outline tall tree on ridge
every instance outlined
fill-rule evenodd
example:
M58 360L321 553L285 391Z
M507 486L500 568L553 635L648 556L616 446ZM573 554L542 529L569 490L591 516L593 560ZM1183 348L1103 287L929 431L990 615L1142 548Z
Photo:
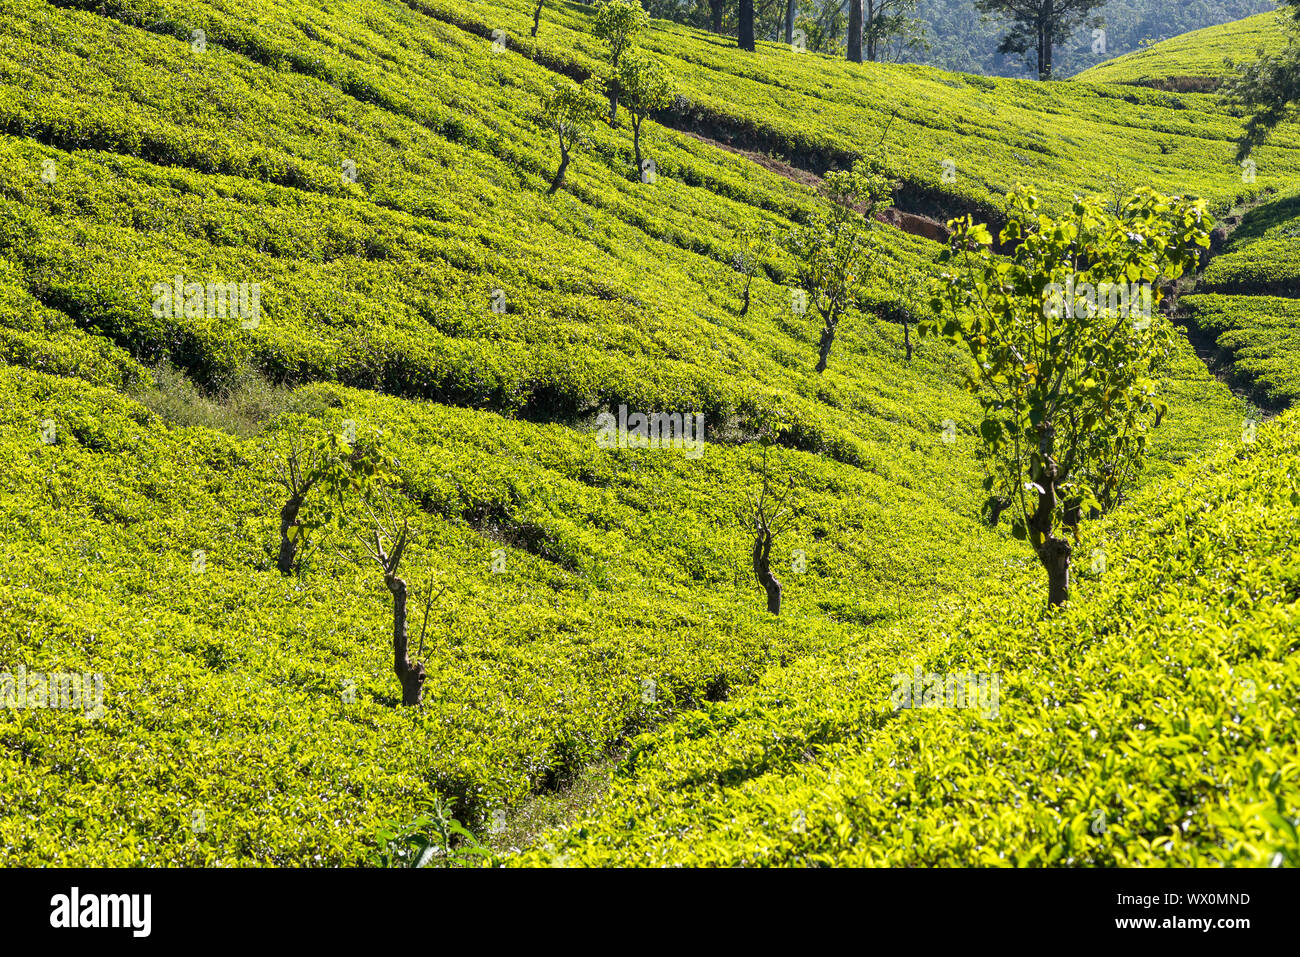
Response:
M1243 134L1238 141L1238 160L1245 161L1257 146L1261 145L1281 122L1300 115L1300 0L1281 0L1294 8L1295 18L1289 29L1290 38L1287 47L1275 54L1261 54L1255 62L1241 65L1239 74L1225 87L1228 99L1251 110Z
M710 26L712 33L721 34L723 27L723 21L725 6L725 0L708 0L708 4L710 12Z
M1038 78L1044 80L1052 78L1053 47L1066 39L1079 27L1087 23L1097 26L1101 23L1100 17L1091 16L1095 10L1105 5L1108 0L976 0L976 8L983 13L997 14L1009 21L1007 31L998 48L998 53L1025 53L1032 49L1036 51Z
M593 21L593 34L605 41L609 48L612 83L608 84L610 105L609 124L614 127L617 119L618 91L617 79L621 57L635 43L635 36L647 26L650 18L641 5L640 0L603 0L598 5Z
M850 0L850 6L847 32L846 57L850 62L863 63L862 45L863 33L863 0Z
M754 28L754 0L740 0L739 13L738 46L746 51L753 52L756 50Z

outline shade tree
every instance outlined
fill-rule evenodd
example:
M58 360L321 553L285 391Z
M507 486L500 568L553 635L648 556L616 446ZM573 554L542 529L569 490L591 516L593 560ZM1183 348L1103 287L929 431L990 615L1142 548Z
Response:
M634 46L636 36L649 24L649 16L641 5L640 0L602 0L597 5L592 24L593 35L605 42L609 59L609 76L611 81L607 87L609 102L609 125L616 124L620 93L617 81L623 56Z
M673 99L673 83L670 73L660 60L636 47L624 53L618 72L616 83L631 119L635 162L639 174L644 174L645 168L642 153L642 129L647 117L669 106Z
M585 137L599 117L600 106L589 85L581 87L569 80L563 79L554 85L543 95L539 119L541 125L555 133L560 151L560 161L547 194L555 194L564 184L572 153L586 141Z
M826 204L808 223L794 227L787 237L787 247L795 261L798 281L823 320L815 372L824 373L843 315L857 304L860 277L871 255L870 233L874 225L872 217L876 210L892 196L892 186L886 178L860 159L849 171L830 171L823 180L822 191Z
M991 500L988 512L1010 511L1012 535L1030 543L1048 575L1048 604L1061 605L1069 599L1072 550L1083 518L1114 506L1144 463L1150 431L1166 411L1159 381L1169 362L1173 339L1169 320L1157 311L1164 287L1192 268L1211 238L1206 203L1139 189L1115 210L1102 198L1077 199L1068 215L1054 219L1040 212L1038 197L1023 187L1009 195L1009 216L1000 238L1004 247L1015 249L1008 258L994 253L991 230L968 216L953 221L951 242L942 255L942 284L931 302L934 318L921 325L922 334L942 336L964 345L972 360L966 381L984 412L979 428L988 472L983 485Z

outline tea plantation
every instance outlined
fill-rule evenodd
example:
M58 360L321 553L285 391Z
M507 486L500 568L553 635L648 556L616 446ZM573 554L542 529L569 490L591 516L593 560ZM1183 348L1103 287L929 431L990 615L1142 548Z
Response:
M1064 204L1077 190L1103 191L1144 182L1170 192L1187 191L1221 202L1284 184L1295 174L1300 141L1293 126L1285 129L1256 157L1260 172L1257 182L1244 188L1229 141L1239 134L1239 120L1208 94L1177 94L1125 86L999 80L914 66L866 63L849 70L840 59L760 42L761 56L747 56L715 36L675 24L657 24L643 45L668 59L680 87L678 101L669 111L675 125L701 129L743 148L776 154L817 170L863 156L876 158L905 184L904 192L914 204L948 213L973 207L996 217L1003 195L1018 182L1032 183L1043 196ZM484 0L467 7L448 0L411 0L412 6L489 38L495 29L509 36L509 46L576 77L597 69L602 47L590 34L591 8L570 3L549 12L536 40L528 37L532 5L499 0Z
M1233 382L1252 391L1259 403L1276 408L1290 405L1300 394L1300 344L1295 337L1300 329L1300 193L1293 191L1246 212L1223 254L1211 260L1193 294L1180 300L1189 322L1228 356Z
M924 68L853 64L764 42L750 55L709 34L654 20L639 42L668 65L675 95L641 133L655 176L639 175L627 122L591 124L560 189L548 195L560 151L540 104L557 80L589 78L606 56L587 5L546 4L535 39L524 0L0 0L0 674L101 674L103 715L47 707L0 707L0 861L12 865L358 865L393 862L393 841L454 817L507 864L888 863L1025 864L1298 863L1295 662L1300 425L1293 412L1259 425L1255 402L1280 411L1300 387L1295 263L1300 129L1284 125L1257 154L1258 177L1247 184L1233 156L1241 119L1213 96L1106 83L992 80ZM761 247L746 309L740 236L816 222L821 174L863 159L891 178L898 212L944 220L968 211L1001 222L1006 191L1023 182L1057 213L1078 193L1146 186L1206 198L1217 216L1250 210L1178 308L1170 367L1157 388L1169 405L1133 499L1083 530L1075 599L1045 617L1042 575L1027 545L984 520L978 403L966 388L968 358L954 343L917 338L940 245L881 222L824 375L814 373L821 319L794 306L798 263L777 241ZM285 495L275 467L296 440L349 433L381 440L413 530L403 566L427 677L419 708L404 708L394 670L392 598L363 544L340 532L315 539L295 575L275 567ZM890 708L890 676L914 668L1001 674L1000 713ZM792 522L771 555L785 592L780 617L765 612L745 509L766 475L791 489ZM701 415L707 443L696 449L607 448L596 416L622 408ZM190 285L257 287L255 318L159 301ZM586 782L592 798L553 831L508 824Z
M1300 781L1294 741L1300 730L1300 672L1294 642L1300 620L1300 565L1295 546L1300 530L1300 417L1293 411L1259 430L1253 443L1231 442L1174 481L1152 488L1100 538L1086 599L1044 620L1032 580L1009 577L996 589L965 593L939 621L891 633L880 643L843 658L775 672L735 701L712 705L638 741L600 815L549 836L546 846L514 862L583 865L741 864L939 866L1296 866L1300 861L1296 818ZM894 706L890 676L912 672L995 672L1002 676L996 710Z

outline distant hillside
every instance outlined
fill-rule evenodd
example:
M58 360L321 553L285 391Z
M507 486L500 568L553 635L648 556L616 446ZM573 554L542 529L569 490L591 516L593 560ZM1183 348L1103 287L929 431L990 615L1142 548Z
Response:
M1095 38L1091 28L1081 28L1070 41L1056 49L1056 77L1065 78L1111 58L1142 49L1144 45L1274 9L1274 0L1227 0L1215 3L1204 0L1111 0L1099 11L1104 21L1105 47L1094 52ZM1022 77L1031 76L1033 67L1022 56L1000 56L996 51L1003 29L997 20L982 20L972 0L922 0L917 10L930 36L931 50L910 59L950 69L994 75Z
M1075 79L1093 82L1121 82L1177 90L1206 90L1216 88L1226 72L1225 59L1240 61L1251 59L1260 49L1275 50L1284 46L1283 16L1275 12L1268 12L1238 21L1198 30L1116 58L1079 73Z
M1091 27L1084 28L1056 50L1057 77L1063 79L1108 59L1141 49L1144 45L1274 9L1274 0L1111 0L1101 11L1106 35L1104 49L1093 50L1095 39ZM891 42L880 60L926 64L956 71L1005 77L1034 78L1032 65L1021 55L1002 56L996 52L1005 29L997 18L985 18L976 8L973 0L920 0L913 16L923 25L927 47ZM797 21L807 28L809 48L843 56L847 20L848 0L797 0ZM712 12L707 0L644 0L652 16L704 29L710 29ZM774 40L783 39L785 3L756 4L756 37ZM721 33L728 37L736 37L736 6L728 3L722 12Z

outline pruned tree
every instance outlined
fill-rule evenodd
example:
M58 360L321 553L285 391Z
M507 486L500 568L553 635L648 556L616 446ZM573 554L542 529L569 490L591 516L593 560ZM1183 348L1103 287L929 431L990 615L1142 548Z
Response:
M859 274L869 256L869 233L873 226L872 216L878 207L892 195L892 187L884 177L859 160L850 171L830 171L823 180L823 194L829 201L826 209L807 224L793 228L788 239L789 250L796 260L798 280L823 319L816 372L824 373L842 316L856 305Z
M1066 40L1082 25L1100 26L1103 20L1094 13L1109 0L976 0L976 7L980 12L999 16L1008 21L1007 30L998 48L1000 54L1023 54L1031 50L1035 52L1038 77L1042 80L1051 79L1053 74L1053 51L1055 46Z
M593 18L593 34L607 44L610 63L608 92L610 108L609 121L611 126L616 124L619 99L618 77L623 56L633 47L636 35L649 24L649 16L641 5L640 0L600 0Z
M967 380L984 410L980 429L989 473L984 482L989 520L1008 507L1014 537L1029 541L1048 575L1048 604L1061 605L1069 599L1072 540L1077 544L1080 520L1113 505L1144 462L1148 432L1164 409L1158 380L1167 365L1173 342L1169 321L1157 311L1162 287L1195 266L1198 251L1210 243L1206 202L1164 197L1147 188L1136 191L1115 214L1100 197L1076 201L1069 215L1057 221L1039 213L1037 197L1021 187L1009 196L1009 216L1000 240L1016 249L1009 258L993 254L991 230L967 216L959 220L944 255L943 285L931 304L937 318L922 325L922 333L942 335L967 346L973 361Z
M287 567L293 568L292 551L304 545L310 534L320 534L326 527L347 529L382 571L385 585L393 598L392 639L395 671L401 684L404 704L417 706L426 675L421 661L429 610L436 597L431 582L427 596L419 649L414 660L409 656L407 623L409 591L400 569L412 537L408 519L398 513L392 464L377 433L352 443L343 435L331 433L309 446L293 441L280 473L293 491L290 502L295 517L312 492L312 514L285 526L286 511L282 510L281 545L283 558L286 542L291 551ZM354 555L336 548L344 557L365 564Z
M360 507L363 514L361 527L352 526L353 535L366 554L381 570L384 584L392 599L392 645L394 670L402 689L402 703L406 706L419 706L427 673L422 658L430 608L442 590L435 595L433 581L428 586L419 645L413 658L409 651L408 610L410 590L402 572L402 564L413 537L408 518L399 514L395 504L396 493L388 486L377 486L361 498Z
M743 277L742 300L739 315L743 317L748 313L751 303L751 290L753 279L761 267L761 259L771 251L775 237L774 227L766 221L747 220L738 227L734 236L736 251L733 256L733 268Z
M581 87L569 80L562 79L543 96L540 120L541 124L556 134L560 150L560 164L548 190L548 195L554 194L564 185L572 151L585 141L585 136L599 116L600 106L589 87Z
M673 101L673 84L671 75L659 60L641 50L634 48L624 53L616 81L623 100L631 117L635 162L639 175L644 170L641 146L641 133L645 119L654 112L664 109Z
M289 434L281 447L270 450L275 463L275 479L288 493L280 509L277 567L283 575L290 575L300 566L318 531L334 521L333 505L339 488L359 470L373 469L377 464L379 453L377 443L364 440L351 443L341 434L330 432L310 441L300 432ZM313 514L304 515L303 510L311 494L319 488L325 507Z
M747 507L742 514L742 521L754 535L752 551L752 567L756 580L765 592L768 613L780 615L782 599L782 586L771 570L771 557L773 548L781 534L789 528L797 513L791 502L793 490L793 479L789 477L783 485L775 481L770 468L769 454L776 441L770 432L764 432L759 440L762 451L758 491L749 493Z
M1245 161L1255 149L1266 141L1276 127L1283 122L1300 116L1300 0L1281 0L1294 8L1294 18L1290 23L1288 44L1280 51L1270 54L1261 50L1256 60L1237 67L1238 73L1225 87L1225 96L1229 101L1246 109L1249 113L1242 136L1238 140L1238 161Z
M878 267L884 286L891 290L891 296L886 310L888 315L902 326L905 360L909 362L913 359L915 348L911 333L915 315L928 307L930 296L926 274L916 270L908 264L883 258Z

